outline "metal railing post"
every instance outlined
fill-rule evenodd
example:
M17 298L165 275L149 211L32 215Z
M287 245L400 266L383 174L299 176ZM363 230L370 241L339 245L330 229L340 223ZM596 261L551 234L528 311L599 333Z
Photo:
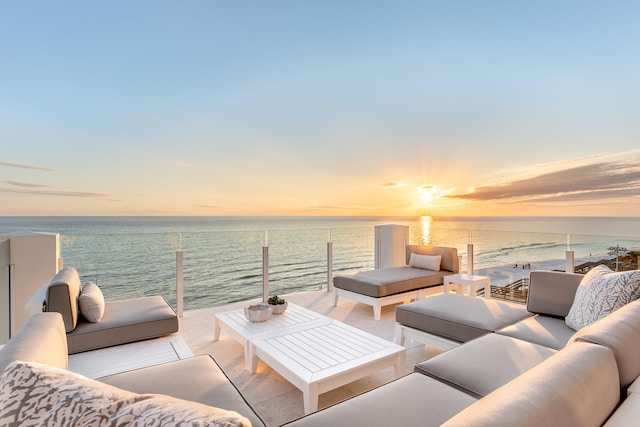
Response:
M269 256L268 251L269 253L268 242L268 235L266 229L265 232L264 245L262 249L263 261L263 302L266 303L269 297Z

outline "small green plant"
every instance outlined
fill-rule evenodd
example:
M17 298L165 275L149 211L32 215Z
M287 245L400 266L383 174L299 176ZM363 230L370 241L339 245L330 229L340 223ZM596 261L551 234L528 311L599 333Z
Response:
M286 301L282 298L280 298L276 295L275 295L268 298L267 302L272 305L278 305L285 304Z

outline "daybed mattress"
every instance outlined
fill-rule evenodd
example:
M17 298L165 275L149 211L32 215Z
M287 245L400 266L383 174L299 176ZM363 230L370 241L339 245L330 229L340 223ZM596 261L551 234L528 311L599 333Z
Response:
M444 270L436 271L410 267L393 267L389 268L360 272L350 276L338 276L334 277L334 287L373 297L378 298L443 284L443 276L452 274L452 272Z

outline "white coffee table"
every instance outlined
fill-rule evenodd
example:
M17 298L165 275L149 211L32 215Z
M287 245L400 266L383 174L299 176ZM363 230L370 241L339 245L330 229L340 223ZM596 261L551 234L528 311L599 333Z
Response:
M444 277L443 282L443 292L448 293L451 284L458 284L463 286L463 294L475 297L478 286L484 286L485 298L491 298L491 286L490 277L486 276L462 274L456 274L454 275L449 275Z
M292 331L312 325L330 322L330 319L325 316L292 303L288 303L288 307L284 313L277 315L272 315L268 321L264 322L251 322L246 319L244 315L244 309L234 310L226 312L214 314L214 341L219 341L221 330L230 335L244 347L245 363L246 368L250 369L250 360L248 350L248 343L250 339L257 337L263 334L275 331Z
M303 392L304 414L318 410L318 395L377 372L387 367L394 366L396 378L404 373L406 349L401 346L340 322L331 320L327 323L312 325L308 324L306 328L296 331L276 331L251 340L248 347L251 361L251 373L256 372L258 359L262 360L291 383Z

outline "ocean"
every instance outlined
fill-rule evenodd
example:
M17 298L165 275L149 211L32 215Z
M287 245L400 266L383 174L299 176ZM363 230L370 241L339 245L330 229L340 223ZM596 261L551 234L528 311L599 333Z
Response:
M409 225L411 243L458 247L459 254L465 256L468 242L474 244L474 264L477 268L564 259L567 247L574 251L576 259L608 256L611 247L640 248L640 218L544 217L440 218L436 217L400 218L360 217L0 217L0 235L18 235L33 232L59 233L64 265L77 268L83 281L97 282L108 300L156 294L164 295L172 306L176 307L176 252L181 251L184 258L184 306L186 310L210 307L260 297L262 293L262 248L267 244L269 253L269 285L271 294L282 294L327 288L327 242L331 240L333 247L333 274L347 274L373 268L375 255L374 226L386 224Z

